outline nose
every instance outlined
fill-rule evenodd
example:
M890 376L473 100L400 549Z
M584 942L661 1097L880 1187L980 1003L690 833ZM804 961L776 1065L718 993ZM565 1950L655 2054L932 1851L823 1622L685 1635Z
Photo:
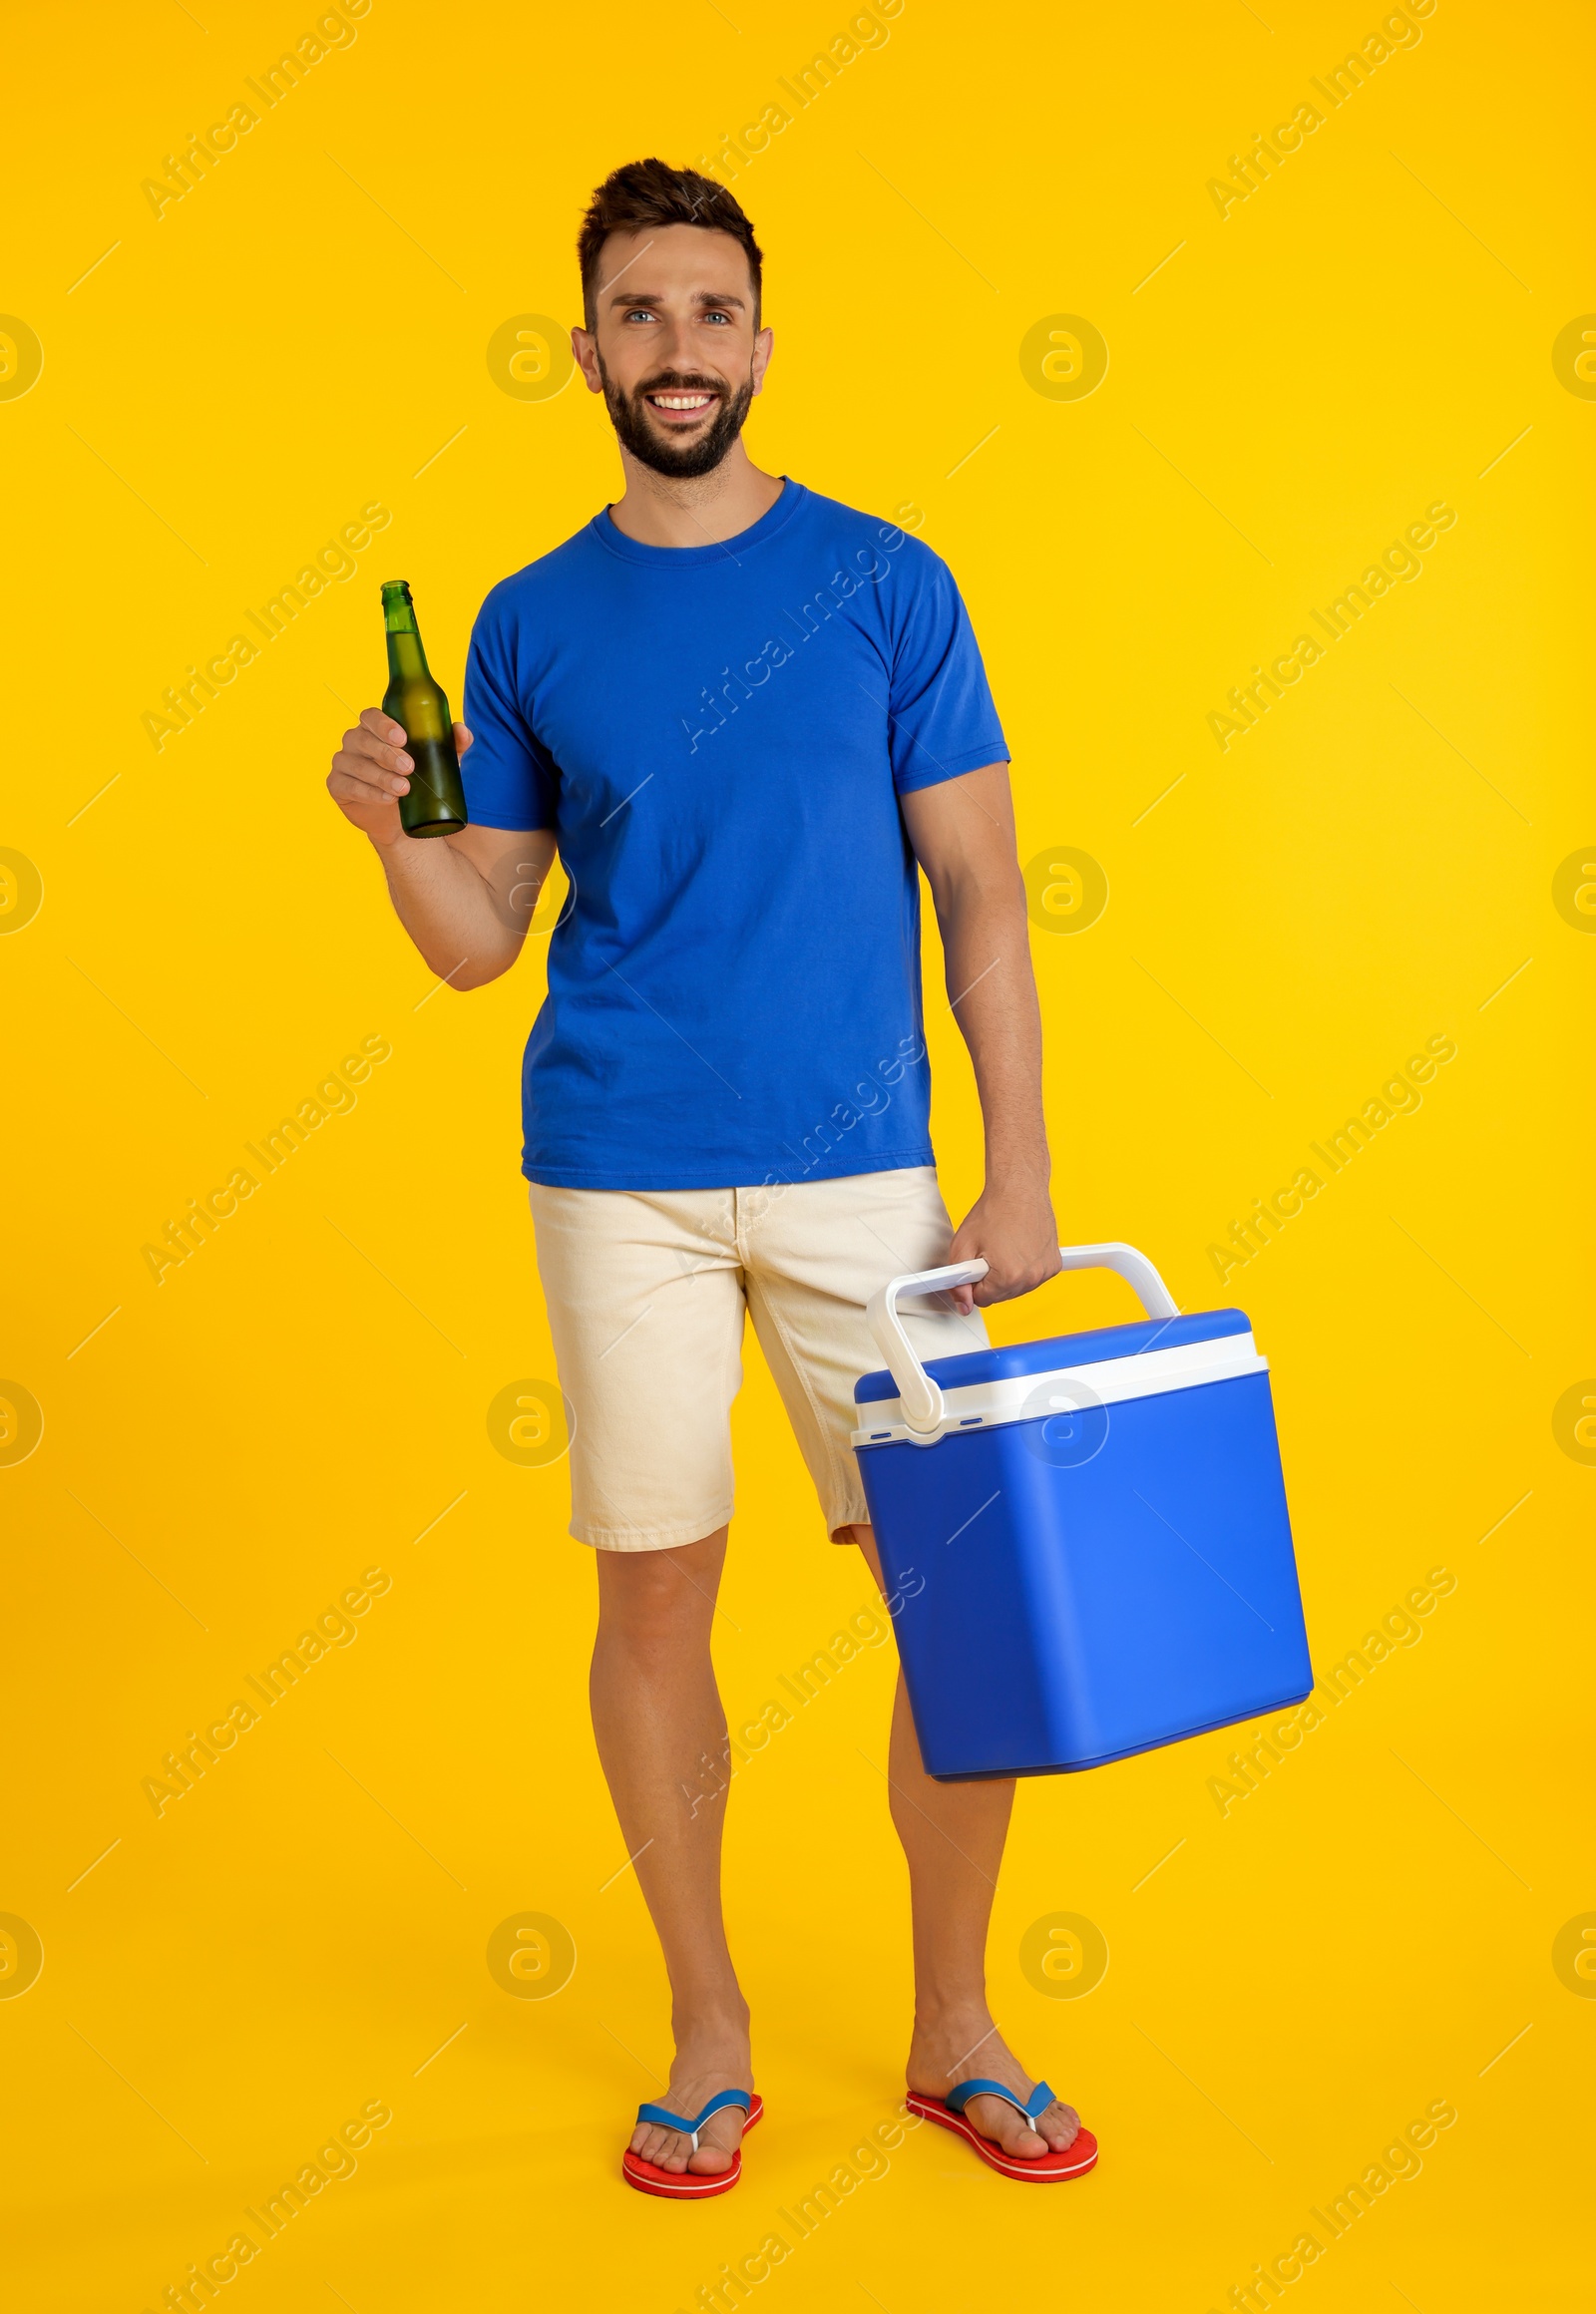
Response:
M663 337L658 347L659 367L692 371L697 365L691 341L690 324L686 317L679 316L667 319Z

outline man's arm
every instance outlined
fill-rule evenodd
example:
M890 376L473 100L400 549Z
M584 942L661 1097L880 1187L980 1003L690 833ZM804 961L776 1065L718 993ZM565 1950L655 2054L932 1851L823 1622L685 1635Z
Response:
M516 962L555 854L553 831L510 831L474 826L442 838L412 839L401 829L397 799L408 789L412 760L404 750L405 731L380 709L367 707L355 728L346 732L325 784L347 819L368 836L382 863L394 909L428 966L458 991L479 986L501 975ZM462 758L473 741L465 726L456 722L453 735Z
M944 945L949 998L972 1056L985 1123L986 1187L954 1238L949 1262L986 1258L990 1273L977 1287L954 1290L962 1310L1026 1294L1059 1270L1058 1237L1049 1199L1049 1165L1041 1098L1041 1035L1039 1009L1030 961L1024 889L1018 863L1006 763L999 763L906 794L901 805L911 844L930 885Z

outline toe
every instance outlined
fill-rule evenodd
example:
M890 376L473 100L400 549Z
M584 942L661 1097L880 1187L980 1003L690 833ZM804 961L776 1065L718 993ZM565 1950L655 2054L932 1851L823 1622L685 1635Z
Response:
M656 2124L643 2124L634 2133L630 2149L643 2160L656 2167L677 2172L685 2167L685 2140L676 2132L662 2128Z
M732 2164L740 2137L740 2115L727 2112L713 2118L702 2135L697 2149L689 2158L686 2166L698 2174L723 2174Z
M1081 2123L1074 2110L1055 2101L1041 2116L1036 2124L1037 2130L1051 2150L1060 2151L1067 2149L1079 2132Z
M701 2143L698 2149L689 2156L686 2166L697 2174L721 2174L732 2165L733 2153L723 2147Z
M1005 2152L1020 2158L1037 2158L1048 2150L1046 2141L1025 2122L1013 2107L994 2097L982 2096L971 2100L967 2112L978 2130Z

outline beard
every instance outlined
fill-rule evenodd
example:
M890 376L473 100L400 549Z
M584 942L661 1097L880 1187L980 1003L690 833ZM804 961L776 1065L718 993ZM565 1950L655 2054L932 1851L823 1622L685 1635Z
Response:
M725 380L708 374L668 370L652 377L628 396L615 384L598 358L606 407L620 445L642 464L663 477L680 480L701 477L716 469L740 435L753 396L751 378L733 390ZM654 429L646 407L646 395L667 392L706 392L715 396L718 406L708 426L695 440L680 446Z

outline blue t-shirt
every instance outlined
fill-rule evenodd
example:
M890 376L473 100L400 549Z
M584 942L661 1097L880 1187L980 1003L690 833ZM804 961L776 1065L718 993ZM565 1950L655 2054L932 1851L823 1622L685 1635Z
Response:
M921 1010L918 878L897 798L1008 755L966 610L946 565L901 531L787 482L768 513L725 543L676 550L635 543L604 514L490 593L473 630L463 709L475 739L462 764L470 820L508 830L554 829L576 899L550 940L547 997L528 1039L523 1076L526 1176L539 1183L610 1190L672 1190L796 1182L930 1163L929 1086Z

